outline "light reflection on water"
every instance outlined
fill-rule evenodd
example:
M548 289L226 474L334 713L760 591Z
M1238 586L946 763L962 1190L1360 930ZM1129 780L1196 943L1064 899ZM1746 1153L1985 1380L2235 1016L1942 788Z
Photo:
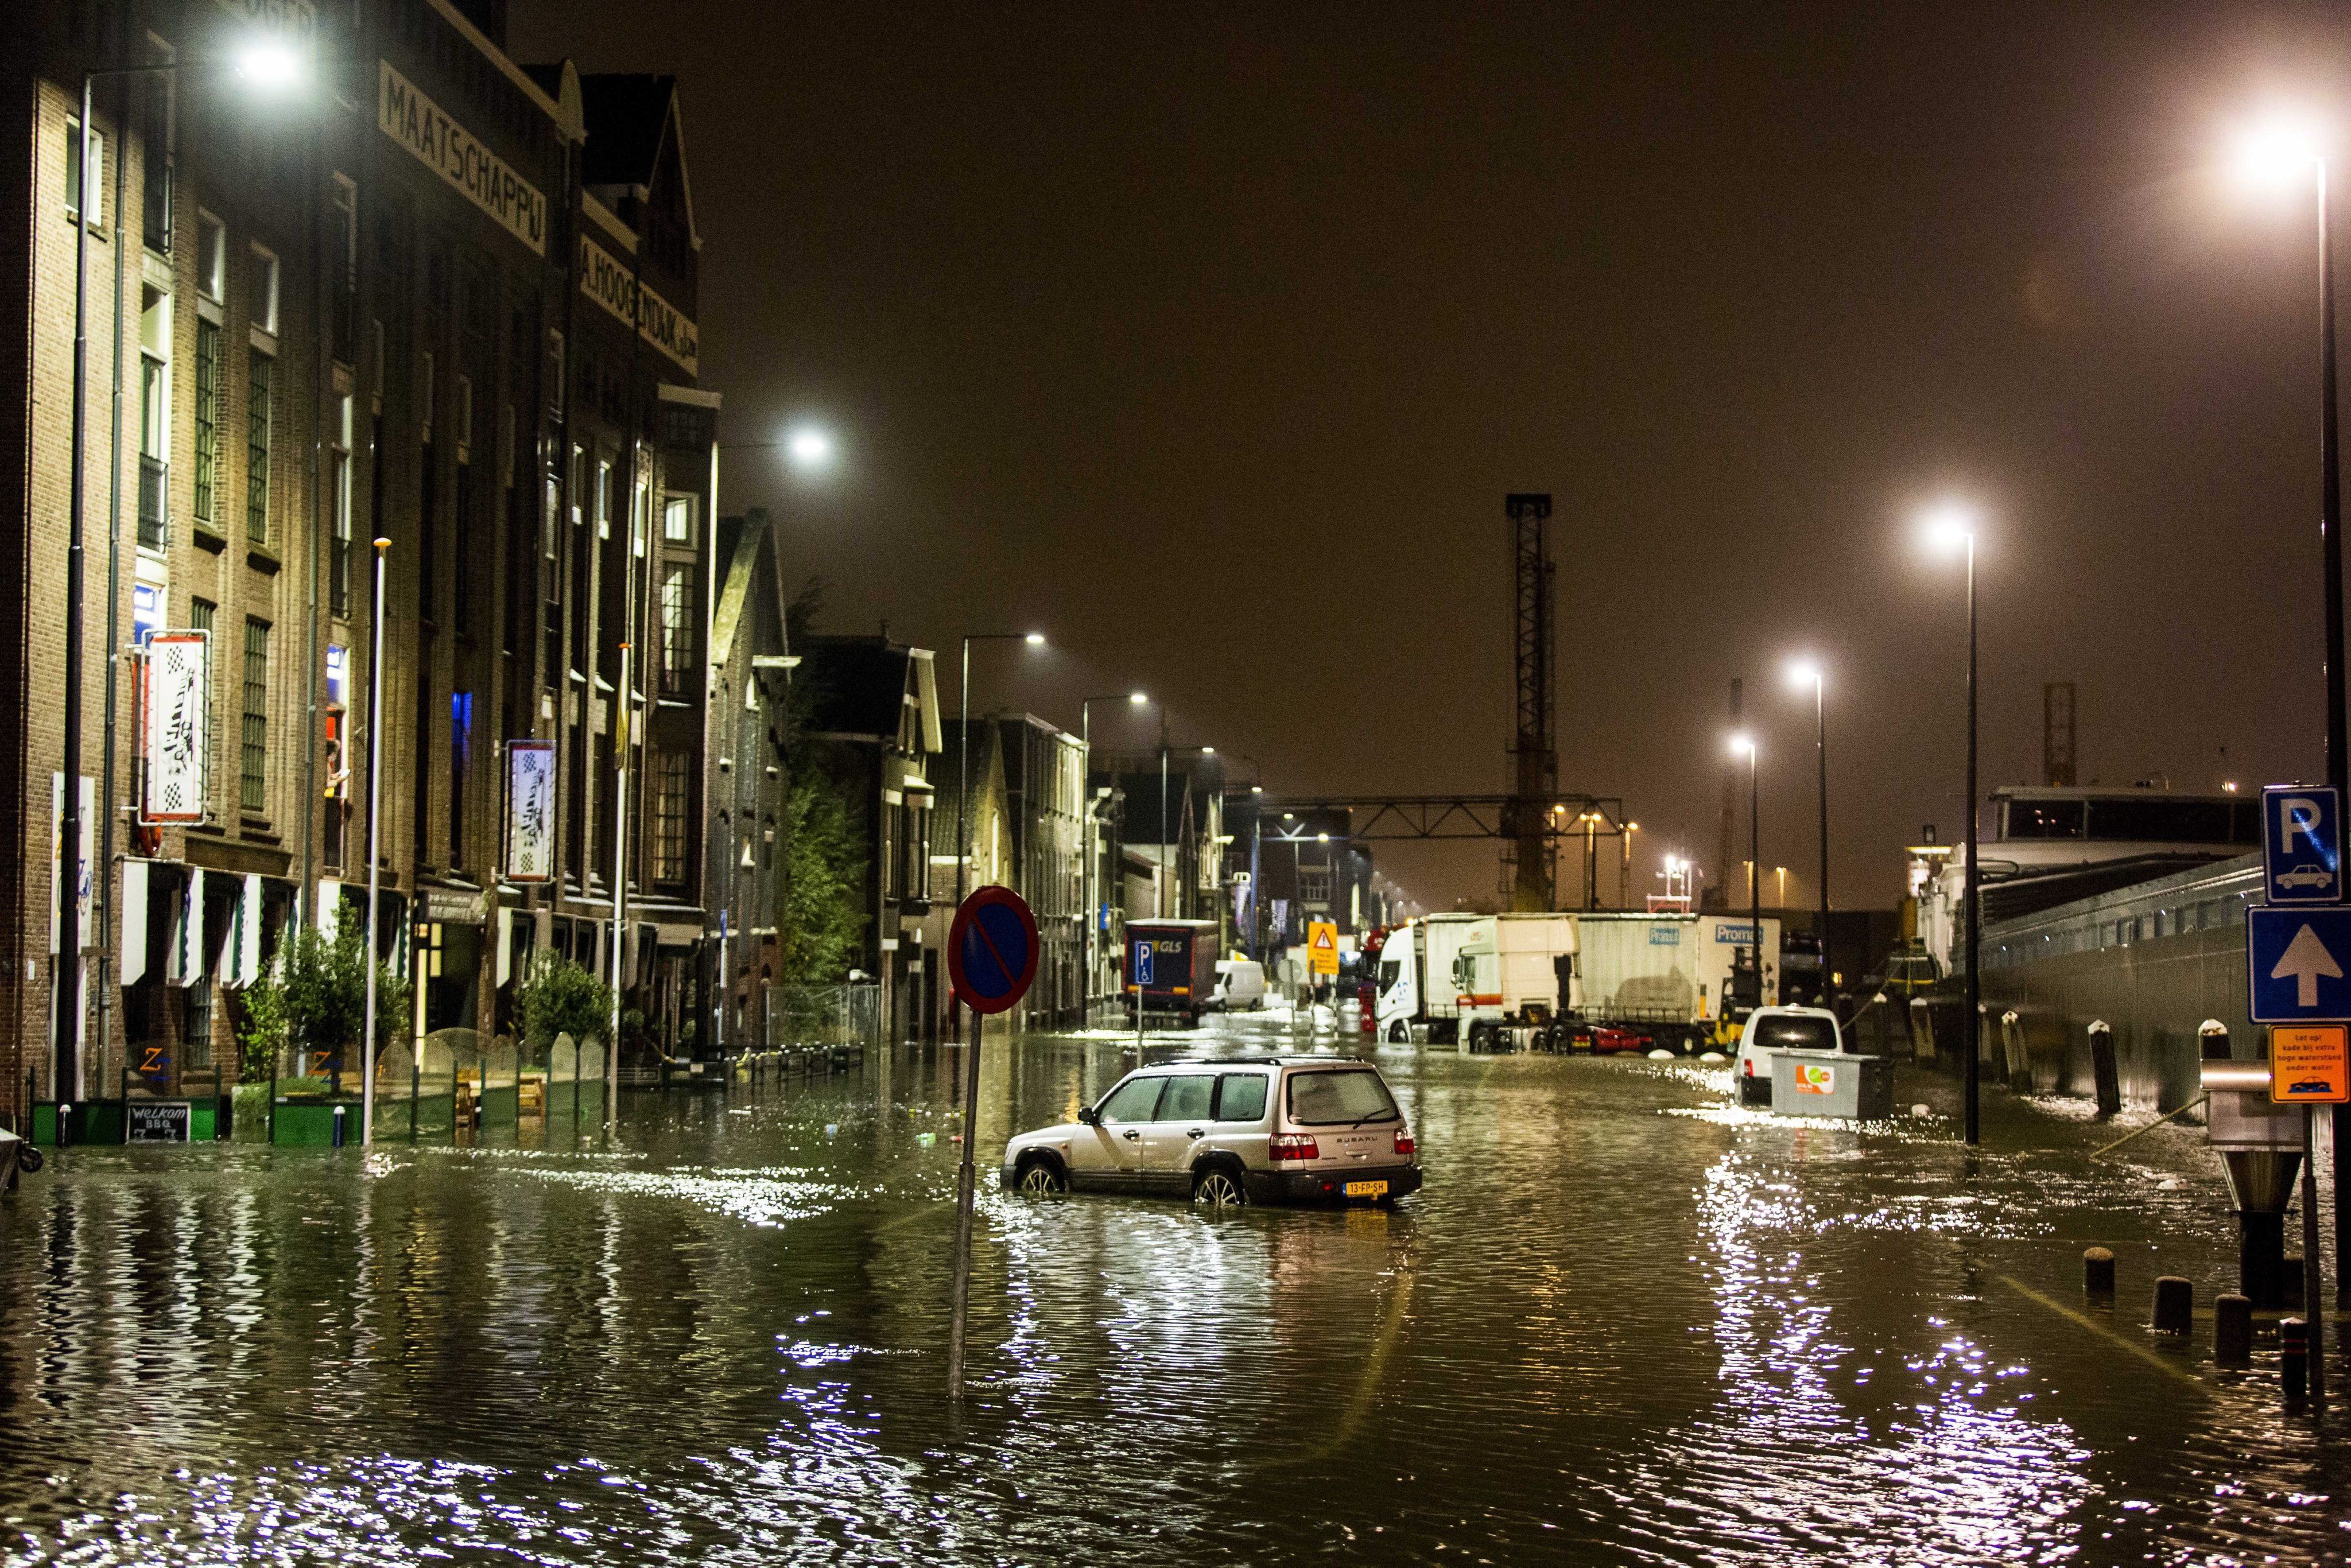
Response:
M1724 1105L1725 1072L1679 1065L1380 1050L1429 1166L1429 1188L1394 1210L1196 1215L1179 1204L982 1195L970 1406L950 1419L940 1389L959 1053L903 1051L845 1076L628 1106L618 1146L344 1151L72 1150L0 1207L0 1542L8 1562L407 1562L439 1553L549 1563L1367 1560L1782 1563L2309 1559L2341 1549L2340 1469L2278 1414L2271 1375L2223 1374L2144 1334L2142 1299L2155 1272L2188 1272L2209 1301L2232 1257L2217 1178L2189 1129L2151 1134L2119 1169L2085 1159L2107 1130L1994 1099L1987 1154L1954 1148L1945 1085L1906 1077L1898 1099L1935 1113L1865 1129L1759 1117ZM1027 1040L989 1055L979 1149L1092 1099L1133 1061L1123 1037ZM2098 1239L2124 1259L2124 1304L2077 1315L2079 1248ZM1191 1043L1263 1049L1246 1029Z

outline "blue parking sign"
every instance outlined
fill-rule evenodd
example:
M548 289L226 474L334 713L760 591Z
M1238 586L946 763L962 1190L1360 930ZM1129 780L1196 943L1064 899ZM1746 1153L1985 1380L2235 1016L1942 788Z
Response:
M1140 939L1134 944L1134 962L1131 984L1145 987L1155 984L1154 945L1149 939Z
M2270 786L2262 790L2262 804L2266 899L2274 905L2344 903L2340 797L2332 787Z

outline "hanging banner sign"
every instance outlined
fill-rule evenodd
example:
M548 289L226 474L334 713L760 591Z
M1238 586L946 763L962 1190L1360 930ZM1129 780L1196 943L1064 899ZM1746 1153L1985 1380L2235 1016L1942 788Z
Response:
M143 741L148 764L140 820L148 825L200 823L204 821L209 785L208 634L198 631L158 632L148 640L146 653L148 676Z
M78 890L78 935L83 950L98 947L98 934L91 929L92 884L90 873L95 858L96 780L85 775L79 781L79 851L72 879ZM64 879L62 864L64 774L52 771L53 802L51 875L51 924L48 950L53 956L58 951L61 891Z
M538 256L546 256L547 198L388 63L380 59L379 128L428 166Z
M611 254L583 233L579 239L579 268L582 291L624 324L633 322L643 340L664 353L690 376L698 374L698 333L695 323L648 287L640 290L633 267Z
M506 880L518 883L547 883L555 875L555 811L556 769L555 743L549 740L513 740L507 746L508 771Z

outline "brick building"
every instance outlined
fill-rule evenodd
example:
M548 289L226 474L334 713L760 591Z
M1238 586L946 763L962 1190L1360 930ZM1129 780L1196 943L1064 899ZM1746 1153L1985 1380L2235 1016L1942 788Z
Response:
M384 950L417 980L416 1030L502 1028L524 954L545 943L610 968L614 865L626 861L622 978L665 1040L691 1039L703 1004L705 744L717 399L697 386L695 234L674 81L519 66L505 54L503 1L98 0L11 9L0 25L7 200L25 217L0 244L0 284L33 323L0 347L0 1111L39 1100L201 1095L235 1078L229 1005L293 922L349 919L365 883L369 743L380 721ZM82 70L170 65L97 82L89 292L88 570L83 756L64 768L61 718L75 226L73 125ZM57 797L68 771L86 777L93 803L77 1074L56 1082L51 1005L75 968L48 953ZM551 741L558 764L551 881L507 879L507 740ZM187 747L151 756L143 719L172 669L152 637L204 632ZM297 82L274 90L227 64L265 37L308 61ZM387 539L381 715L370 709L372 538Z

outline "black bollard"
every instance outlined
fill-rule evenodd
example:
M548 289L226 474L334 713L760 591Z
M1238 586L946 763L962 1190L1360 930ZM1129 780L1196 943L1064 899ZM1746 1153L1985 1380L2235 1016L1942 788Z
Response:
M2093 1021L2088 1030L2097 1113L2102 1119L2118 1114L2121 1108L2118 1071L2112 1028L2102 1020Z
M2164 1276L2155 1281L2152 1327L2156 1332L2184 1337L2192 1332L2193 1283L2184 1277Z
M2308 1325L2303 1319L2289 1317L2280 1322L2281 1370L2283 1391L2289 1401L2300 1401L2308 1390Z
M2277 1311L2288 1304L2285 1294L2288 1271L2283 1262L2284 1214L2241 1211L2236 1215L2241 1228L2240 1289L2260 1311Z
M340 1149L345 1145L346 1107L338 1103L332 1109L331 1146Z
M2242 1366L2250 1364L2252 1348L2252 1306L2250 1299L2241 1294L2224 1293L2215 1299L2214 1361L2222 1366Z
M2093 1297L2112 1297L2116 1289L2116 1260L2111 1249L2102 1247L2090 1247L2083 1255L2085 1292Z

